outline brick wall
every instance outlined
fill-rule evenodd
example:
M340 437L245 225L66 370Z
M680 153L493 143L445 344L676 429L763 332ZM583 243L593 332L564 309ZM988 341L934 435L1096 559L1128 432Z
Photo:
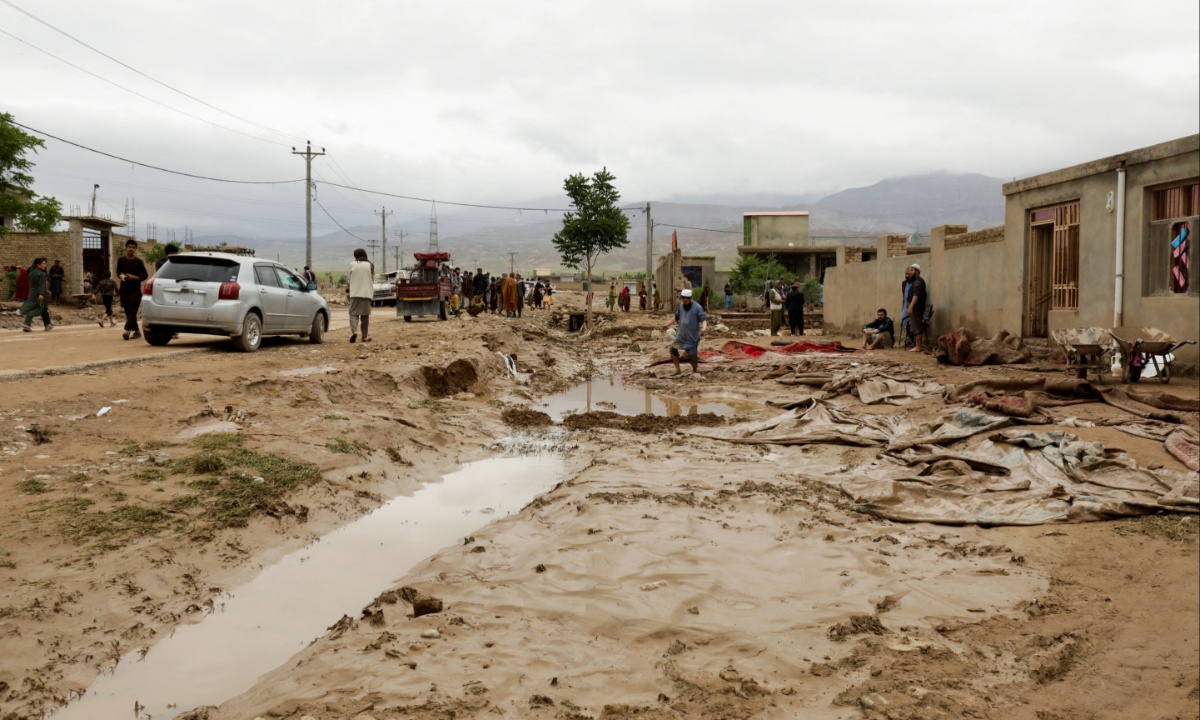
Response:
M845 249L844 260L846 264L855 263L862 263L862 249L857 247L846 247Z
M902 257L907 255L908 236L904 235L888 235L886 238L886 257Z
M70 234L65 232L49 233L17 232L6 232L0 239L0 265L5 266L13 265L28 268L36 257L45 257L50 265L56 259L63 261L64 265L68 265L70 261ZM9 300L10 294L6 278L0 285L0 299Z
M1004 225L977 231L946 235L944 245L947 250L958 248L1004 242L1005 234Z

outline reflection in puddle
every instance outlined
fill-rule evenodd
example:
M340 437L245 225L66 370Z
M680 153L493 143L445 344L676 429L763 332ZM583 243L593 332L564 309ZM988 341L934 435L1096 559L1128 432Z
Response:
M142 710L138 718L168 718L201 705L221 703L249 689L260 675L275 668L323 633L344 614L354 616L420 560L474 532L492 520L520 510L537 495L553 487L564 469L560 455L495 458L470 464L409 496L393 499L370 514L279 560L248 584L216 599L216 610L198 624L182 626L143 655L138 650L124 657L112 674L101 676L82 698L50 717L59 720L129 717L138 702Z
M656 394L652 391L632 384L627 385L620 376L612 376L590 380L564 392L545 397L542 402L542 409L554 419L560 421L565 414L598 411L610 411L626 415L649 414L663 416L694 415L705 413L724 415L755 407L754 403L732 400L722 401L700 398L685 399L665 397Z

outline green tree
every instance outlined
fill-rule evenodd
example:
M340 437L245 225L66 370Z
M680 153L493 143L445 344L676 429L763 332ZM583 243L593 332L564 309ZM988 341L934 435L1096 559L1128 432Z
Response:
M823 292L823 288L818 278L811 278L803 282L801 287L806 304L810 306L816 306L820 304Z
M23 131L12 123L13 117L7 113L0 113L0 216L12 218L17 226L38 232L50 232L61 218L61 205L54 197L41 197L32 192L33 177L29 174L34 165L25 155L30 152L36 154L37 148L44 147L44 141ZM0 224L0 235L4 234L5 228Z
M604 168L589 179L582 174L575 174L565 179L564 188L575 209L564 214L562 228L552 239L564 265L570 268L585 270L585 278L590 279L595 262L600 255L627 246L628 240L629 220L617 205L620 195L611 182L616 178ZM591 303L587 302L586 323L591 327Z
M766 280L783 280L789 284L797 278L794 274L787 271L776 255L769 255L765 259L757 255L740 255L731 271L729 280L732 290L736 293L745 293L762 294L765 290Z

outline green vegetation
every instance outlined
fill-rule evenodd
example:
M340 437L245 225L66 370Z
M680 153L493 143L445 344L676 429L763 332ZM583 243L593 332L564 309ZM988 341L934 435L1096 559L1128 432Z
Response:
M620 195L613 184L615 177L605 167L590 179L579 173L569 176L564 182L564 189L575 210L563 214L563 227L551 240L566 267L584 269L586 278L591 278L595 263L599 256L628 245L629 219L618 205ZM591 326L591 304L586 309L586 323Z
M332 438L326 444L326 448L334 453L353 454L370 453L371 447L365 443L358 441L350 441L344 438Z
M450 408L447 404L434 398L426 398L409 405L409 409L426 409L435 413L445 413Z
M27 478L16 483L16 487L24 493L33 494L42 494L50 491L50 486L44 481L39 479Z
M61 217L61 203L52 197L40 197L31 190L35 178L29 173L35 165L25 155L45 146L44 140L25 132L14 124L13 115L0 112L0 216L14 220L17 227L27 230L43 233L51 232ZM0 237L8 230L0 224Z
M192 441L191 445L198 449L210 451L216 451L228 449L234 447L241 447L245 443L247 436L241 433L209 433L197 437Z
M170 463L170 472L177 474L196 474L217 473L225 470L227 466L226 462L220 455L210 451L204 451L193 455L179 458Z
M732 290L736 293L752 293L762 294L765 290L765 283L768 278L773 281L782 280L789 284L796 279L795 275L787 271L776 255L770 255L765 259L757 255L740 255L730 273L729 282Z
M60 504L66 511L67 515L60 526L64 536L78 545L92 544L101 550L111 550L126 544L132 538L155 534L175 522L165 510L142 505L122 504L111 510L92 513L75 513Z
M133 472L126 477L131 480L139 480L145 482L160 481L166 478L166 473L159 468L149 467Z

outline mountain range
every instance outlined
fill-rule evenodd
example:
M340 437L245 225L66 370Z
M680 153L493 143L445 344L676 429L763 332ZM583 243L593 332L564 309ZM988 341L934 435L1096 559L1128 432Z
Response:
M742 241L742 219L744 211L809 211L811 236L822 244L865 244L882 234L925 232L940 224L965 224L974 230L1003 223L1004 205L1000 179L976 174L937 173L884 180L866 187L846 189L826 195L719 195L650 202L656 257L669 247L672 230L686 255L715 255L718 269L733 265L737 247ZM550 240L561 227L561 213L440 207L438 225L439 249L451 252L454 265L499 271L511 268L528 272L534 268L562 269L563 265ZM379 239L380 227L354 226L313 239L313 264L318 271L334 270L348 263L353 249ZM631 218L628 246L601 257L597 271L637 271L645 268L646 201L621 203ZM194 245L228 244L254 248L259 257L277 258L290 266L304 265L304 238L260 238L236 235L194 237ZM387 267L392 268L401 241L404 257L429 248L430 222L418 218L389 227ZM547 198L524 207L566 207L565 199ZM406 233L402 241L392 234L396 229ZM383 267L377 254L377 270Z

